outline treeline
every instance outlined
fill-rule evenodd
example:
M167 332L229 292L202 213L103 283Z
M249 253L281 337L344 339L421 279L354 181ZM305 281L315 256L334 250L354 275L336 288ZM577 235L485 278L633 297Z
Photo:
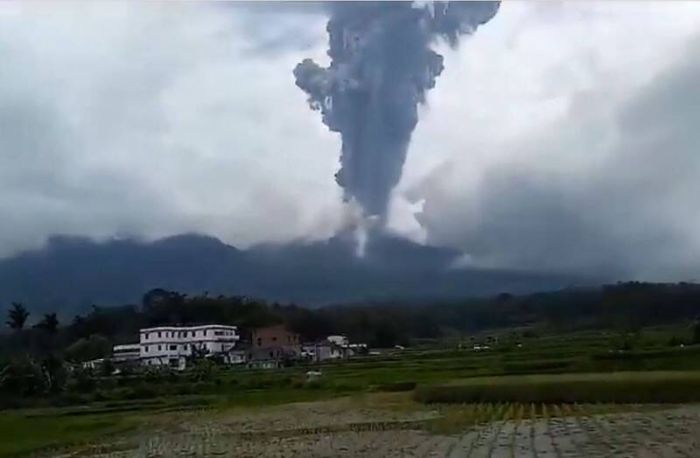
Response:
M366 343L374 347L388 347L398 344L405 345L416 339L430 339L456 333L474 333L485 329L539 325L563 331L584 328L615 328L630 329L665 323L690 322L700 317L700 285L688 283L670 284L634 283L610 285L595 289L568 289L555 292L516 296L504 293L492 298L472 299L449 303L407 304L400 302L349 305L310 309L293 304L283 305L241 296L189 296L172 291L154 289L145 294L140 304L111 307L93 306L89 312L76 316L67 323L59 323L56 313L44 315L34 327L27 327L31 310L20 303L11 304L7 312L7 324L11 331L0 337L0 362L20 353L42 356L59 352L65 359L79 361L108 356L112 345L138 341L139 328L164 325L220 323L240 326L244 340L251 329L271 324L284 323L300 334L304 340L315 340L330 334L345 334L353 341Z

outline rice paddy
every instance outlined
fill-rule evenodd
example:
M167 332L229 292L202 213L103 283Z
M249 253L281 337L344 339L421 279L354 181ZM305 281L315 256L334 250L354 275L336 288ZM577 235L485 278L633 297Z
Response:
M293 404L254 412L245 411L225 414L195 413L180 416L151 430L125 436L115 441L73 448L62 453L55 451L46 456L145 457L190 456L212 457L221 456L250 457L377 457L513 458L517 457L550 458L575 457L700 457L700 408L695 406L654 406L620 405L487 403L459 406L439 406L429 409L405 402L399 408L388 406L381 398L375 401L376 407L359 407L355 401L343 400Z
M106 386L98 388L101 400L60 407L0 411L0 456L76 457L305 457L462 457L466 458L567 457L700 457L700 404L700 366L700 347L667 347L665 335L645 331L645 340L632 351L618 352L605 332L588 332L503 343L486 351L475 351L468 347L426 346L314 367L324 374L314 385L305 383L305 366L276 371L221 370L214 379L183 389L188 374L121 380L111 392ZM147 386L151 397L121 396L133 388L130 384Z

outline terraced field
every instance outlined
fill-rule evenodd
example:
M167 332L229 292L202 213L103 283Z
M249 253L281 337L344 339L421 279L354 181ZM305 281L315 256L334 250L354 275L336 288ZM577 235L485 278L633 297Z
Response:
M175 414L154 423L150 429L99 444L88 444L68 450L52 452L50 456L149 457L187 456L282 457L421 457L481 458L630 457L700 457L700 406L643 407L639 406L485 404L477 405L424 407L383 399L374 402L371 398L363 403L341 400L296 404L248 411L184 413Z

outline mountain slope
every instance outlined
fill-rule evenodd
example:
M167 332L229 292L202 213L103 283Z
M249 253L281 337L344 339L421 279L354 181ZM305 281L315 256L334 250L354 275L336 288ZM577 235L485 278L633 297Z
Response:
M420 245L397 237L383 235L370 238L365 257L357 258L354 244L348 236L338 236L322 242L262 245L241 251L214 238L197 235L180 235L149 243L132 240L115 240L99 243L84 238L52 237L44 249L0 260L0 305L15 301L25 301L35 312L57 310L64 315L83 310L91 304L109 305L140 302L142 294L152 288L159 287L195 294L207 291L211 294L240 294L287 302L291 301L311 305L355 301L388 299L425 300L491 294L507 291L517 293L557 288L575 282L573 278L519 272L449 268L460 253L447 249Z

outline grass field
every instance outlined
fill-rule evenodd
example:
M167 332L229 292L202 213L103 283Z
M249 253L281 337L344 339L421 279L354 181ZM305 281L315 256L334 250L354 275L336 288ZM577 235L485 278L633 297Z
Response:
M134 430L144 423L137 415L113 414L74 416L57 415L53 412L42 415L37 412L1 412L0 417L0 456L21 456L37 450L44 450L69 444L80 445L93 440L97 437L108 439L109 437L124 434Z
M415 397L418 401L428 403L469 403L492 402L547 403L671 403L700 402L700 372L678 372L661 371L657 372L626 372L583 374L537 375L474 378L446 384L420 387L416 390Z
M504 337L488 351L475 351L470 343L433 343L400 351L391 349L379 355L314 366L324 374L319 381L307 383L305 373L310 367L296 367L275 371L228 369L215 371L208 379L193 381L191 374L100 379L92 391L81 392L59 400L63 407L0 411L0 456L20 456L40 450L80 449L93 451L86 456L97 455L103 447L128 450L123 457L182 449L199 456L203 450L238 450L239 456L266 456L284 446L298 454L278 456L315 456L335 450L347 456L369 450L374 443L414 444L421 453L439 450L435 456L473 456L450 453L468 442L475 456L509 456L506 452L522 441L522 430L536 438L556 434L547 428L559 428L556 418L577 418L571 429L590 427L585 434L591 442L610 428L591 423L601 414L644 417L648 409L637 404L700 401L700 346L668 346L670 330L654 329L632 336L612 332L593 331L519 339ZM673 426L659 416L657 436ZM264 430L276 432L272 443L259 437ZM559 430L561 443L570 440ZM508 435L506 448L501 429ZM387 457L396 451L386 448ZM531 442L528 451L537 448Z

